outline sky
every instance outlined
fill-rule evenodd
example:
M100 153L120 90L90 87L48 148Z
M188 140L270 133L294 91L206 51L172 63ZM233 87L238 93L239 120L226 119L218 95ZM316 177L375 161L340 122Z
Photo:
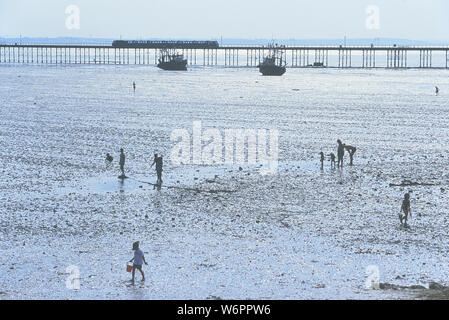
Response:
M449 41L449 0L443 0L288 0L104 0L0 0L0 37L86 37L122 39L166 38L171 39L216 39L222 38L267 39L340 39L344 37L351 38L395 38L431 41Z

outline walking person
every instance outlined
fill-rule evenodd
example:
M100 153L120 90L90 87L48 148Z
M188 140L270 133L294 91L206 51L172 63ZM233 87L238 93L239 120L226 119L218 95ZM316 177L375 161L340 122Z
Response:
M344 145L340 139L337 140L338 145L337 154L338 158L337 167L342 168L343 168L343 161L345 150L345 149Z
M123 148L121 149L120 150L120 158L119 162L121 173L122 173L120 177L123 178L125 178L125 171L124 169L126 157L125 156Z
M143 251L139 248L139 242L134 242L133 245L134 257L128 262L133 262L132 276L132 280L131 281L133 285L135 281L135 269L139 270L142 276L142 282L146 281L145 280L145 276L143 271L142 268L143 263L145 263L145 265L149 265L148 264L145 259Z
M161 156L157 158L156 165L157 179L157 183L159 187L162 185L162 180L163 162L163 157Z
M137 83L133 82L133 87L135 93L136 90L136 84Z
M158 154L154 154L154 159L152 165L149 167L152 168L154 164L155 166L156 164L157 182L155 186L156 188L156 186L160 188L162 183L162 179L163 163L163 158L161 155L159 158Z
M408 193L407 192L404 196L403 203L402 201L401 211L399 215L400 223L401 221L401 226L403 226L406 228L408 227L407 223L408 219L408 216L411 215L410 202L410 194Z

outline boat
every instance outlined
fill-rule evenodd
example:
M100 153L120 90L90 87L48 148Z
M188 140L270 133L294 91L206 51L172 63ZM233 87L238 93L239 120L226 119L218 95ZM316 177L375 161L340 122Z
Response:
M326 68L326 67L323 62L315 62L312 64L308 64L307 67L316 68Z
M319 68L325 68L325 66L323 62L314 62L314 65L313 63L312 67Z
M158 63L157 67L164 70L168 70L172 71L179 70L183 71L187 70L187 61L182 54L180 54L175 51L170 50L166 49L162 49L164 50L161 50L161 58L158 59L159 63Z
M283 57L284 56L284 52L280 46L275 45L271 45L267 48L269 48L269 55L264 58L263 62L259 64L259 71L265 76L282 76L286 71L286 63Z

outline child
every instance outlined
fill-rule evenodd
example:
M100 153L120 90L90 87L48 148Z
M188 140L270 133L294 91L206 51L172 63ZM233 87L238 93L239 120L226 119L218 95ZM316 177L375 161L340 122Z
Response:
M401 214L400 212L399 217L401 224L405 227L407 227L407 223L408 217L410 213L410 194L408 193L406 193L403 200L401 208Z
M330 154L331 168L335 168L335 161L336 157L334 153L332 153Z
M131 281L133 285L134 284L135 276L135 271L137 268L140 272L142 276L142 282L146 281L145 280L145 276L143 271L142 268L143 263L145 263L145 265L148 265L146 261L142 250L139 249L139 242L135 242L134 244L133 242L134 257L128 262L133 262L132 279Z
M106 161L107 161L111 163L113 160L113 158L108 152L106 156Z

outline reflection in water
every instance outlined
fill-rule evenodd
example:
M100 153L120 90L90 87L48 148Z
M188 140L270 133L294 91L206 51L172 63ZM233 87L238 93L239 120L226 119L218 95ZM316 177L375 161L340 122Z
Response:
M119 179L119 189L121 193L125 191L124 188L124 180L126 179Z
M160 200L159 195L156 195L155 199L154 200L154 210L157 215L161 215L162 213L162 208Z
M131 296L133 300L145 300L148 292L149 292L149 287L146 286L144 282L136 281L135 285L131 285L131 281L127 286L128 291L130 298Z
M119 197L120 201L124 202L126 200L125 191L125 179L119 179Z

